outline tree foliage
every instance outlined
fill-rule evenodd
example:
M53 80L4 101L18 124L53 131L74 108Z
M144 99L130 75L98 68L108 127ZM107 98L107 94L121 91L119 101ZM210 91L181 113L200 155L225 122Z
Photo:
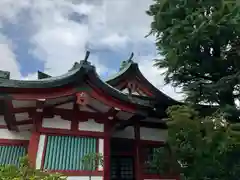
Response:
M239 179L240 173L240 145L238 136L235 135L228 123L224 120L223 116L219 114L209 117L200 117L198 113L190 107L186 106L174 106L168 109L169 118L167 120L169 127L169 137L168 142L172 152L173 157L178 161L178 167L174 172L180 172L183 180L205 180L209 179L214 180L235 180Z
M173 85L182 87L187 96L187 100L194 103L211 103L218 104L223 111L228 114L231 121L236 121L239 116L239 112L236 107L235 102L240 96L240 36L240 3L236 0L154 0L154 4L150 6L147 14L153 17L153 21L151 25L151 32L156 38L156 45L163 58L156 60L156 65L160 68L166 68L165 79L166 83L172 83Z
M66 180L66 177L62 176L61 174L55 173L50 173L39 170L37 170L31 167L27 157L23 157L20 161L20 166L18 167L13 165L1 166L0 169L0 180Z
M97 169L99 165L102 166L103 166L103 155L100 153L90 153L86 155L81 159L81 160L83 164L84 169L86 170L93 171Z
M102 166L103 168L104 163L103 159L103 155L100 153L88 153L90 154L86 154L81 160L83 164L84 170L90 171L90 172L94 171L99 167L97 166ZM89 177L89 180L91 180L91 174Z

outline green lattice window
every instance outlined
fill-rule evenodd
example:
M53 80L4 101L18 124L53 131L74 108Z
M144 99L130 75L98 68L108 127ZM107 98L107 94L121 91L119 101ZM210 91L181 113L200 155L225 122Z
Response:
M46 152L44 162L44 169L53 170L85 170L84 166L82 162L82 158L86 155L90 153L96 153L97 149L97 142L96 138L81 137L65 136L48 136L47 141L46 148Z
M22 146L6 145L0 145L0 165L17 165L18 167L20 160L20 158L26 155L26 148Z

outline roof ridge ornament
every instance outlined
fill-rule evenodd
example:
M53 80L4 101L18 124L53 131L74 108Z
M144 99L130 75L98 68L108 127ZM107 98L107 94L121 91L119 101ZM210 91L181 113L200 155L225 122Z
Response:
M7 71L0 70L0 79L8 79L9 81L10 77L10 73L11 72Z
M84 60L86 63L88 59L90 54L90 51L86 51L85 57Z
M128 60L128 62L133 62L133 59L132 61L134 54L133 52L132 52Z
M81 66L86 65L91 65L91 64L88 60L90 53L90 51L86 51L85 57L83 61L82 59L80 62L80 65L83 65Z
M90 51L86 51L85 57L83 61L82 59L80 62L80 66L78 67L82 67L88 70L95 69L95 66L92 65L91 62L88 61L89 55L90 55Z
M133 59L132 61L134 54L133 52L132 52L129 58L127 59L129 60L125 60L121 62L119 70L121 71L122 70L128 65L126 64L133 63Z

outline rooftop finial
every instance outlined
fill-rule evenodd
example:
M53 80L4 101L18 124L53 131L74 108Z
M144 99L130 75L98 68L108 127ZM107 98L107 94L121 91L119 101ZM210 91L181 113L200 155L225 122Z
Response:
M130 62L131 62L134 55L134 53L132 52L128 60Z
M86 63L90 54L90 51L86 51L86 54L84 60Z

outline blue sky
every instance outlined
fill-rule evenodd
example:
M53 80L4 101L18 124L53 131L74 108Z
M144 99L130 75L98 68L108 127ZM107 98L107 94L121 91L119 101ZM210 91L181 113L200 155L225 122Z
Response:
M145 12L153 0L49 0L0 0L0 50L1 56L0 61L2 70L11 71L11 78L28 80L36 79L37 69L54 76L61 75L69 69L75 61L79 61L84 58L86 50L90 50L91 54L89 60L95 65L100 76L105 79L117 71L122 60L126 60L133 51L135 55L134 59L139 65L141 70L148 80L165 93L176 99L180 99L181 95L177 94L171 86L164 86L163 78L160 71L152 66L156 53L154 42L154 37L143 37L149 32L150 28L151 19Z

